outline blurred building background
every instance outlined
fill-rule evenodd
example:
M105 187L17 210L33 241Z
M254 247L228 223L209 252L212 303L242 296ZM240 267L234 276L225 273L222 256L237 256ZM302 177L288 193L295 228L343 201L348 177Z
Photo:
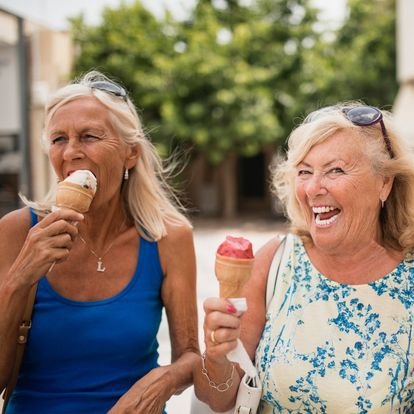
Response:
M33 199L41 198L47 190L53 177L46 157L41 148L40 139L42 131L44 102L49 93L69 80L71 75L75 53L70 33L31 20L21 13L0 6L0 212L0 216L20 205L18 191ZM275 146L269 145L253 156L231 155L216 168L211 168L203 157L193 157L187 172L187 191L192 203L200 214L230 217L248 211L272 216L276 214L275 201L269 192L269 165L275 153ZM414 2L410 0L397 0L397 65L400 88L393 110L402 132L414 142L414 55L411 48L414 37Z
M0 178L0 216L20 205L18 195L19 191L29 197L40 197L44 195L50 183L51 173L47 159L40 145L43 121L43 108L49 93L67 80L72 66L73 56L72 44L68 33L54 30L44 25L35 22L4 8L0 8Z
M398 49L397 60L397 75L400 88L394 104L394 112L397 123L400 125L401 130L410 140L414 144L414 120L413 116L414 108L414 53L412 52L414 37L414 2L411 0L397 0L397 41Z

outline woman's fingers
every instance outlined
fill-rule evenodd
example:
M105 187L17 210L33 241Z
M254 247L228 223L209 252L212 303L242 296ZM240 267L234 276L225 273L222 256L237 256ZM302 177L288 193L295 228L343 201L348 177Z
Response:
M73 210L66 208L55 208L54 211L50 213L41 220L38 224L39 225L43 225L47 226L48 225L52 222L56 221L60 219L66 220L68 222L78 222L83 220L84 218L83 214L77 212Z
M215 329L210 331L210 335L207 338L210 342L213 345L217 345L221 344L225 342L229 342L234 341L238 339L240 335L240 329L239 327L234 329L225 328L221 328Z
M68 209L59 209L49 214L44 218L35 226L30 229L28 239L33 243L47 242L47 246L51 245L53 247L65 247L70 249L72 245L67 238L68 235L73 243L78 233L78 227L77 229L78 222L83 220L83 215Z
M219 298L207 298L204 303L205 316L204 323L204 339L209 356L218 358L225 355L237 346L237 340L240 335L240 319L233 305L225 299Z
M205 315L205 325L211 330L222 328L226 328L237 329L240 325L240 321L239 317L226 313L218 311L213 311Z
M67 259L72 248L73 244L73 239L69 233L63 233L58 235L51 238L50 243L50 248L53 249L54 260L53 261L58 263L63 261Z
M225 299L221 298L209 298L204 301L205 321L205 325L211 329L216 329L219 327L224 327L235 328L239 327L240 322L239 317L235 308L230 302Z
M33 226L32 230L44 230L46 235L50 236L57 235L62 233L66 233L70 234L73 240L79 232L77 228L78 222L83 220L83 215L68 209L60 209L49 214L34 227Z
M204 310L207 313L211 311L219 311L227 313L232 314L236 313L236 310L232 304L227 300L223 298L214 297L210 297L205 300L203 304Z
M49 214L33 227L29 231L24 244L15 263L16 268L20 269L32 279L33 274L36 278L40 276L55 264L66 260L76 238L78 233L77 220L83 220L83 215L67 209L61 209Z
M63 220L59 220L59 221L52 223L48 228L44 229L44 234L45 238L49 238L50 241L57 245L61 245L65 243L69 243L72 244L76 238L78 234L78 230L76 226Z

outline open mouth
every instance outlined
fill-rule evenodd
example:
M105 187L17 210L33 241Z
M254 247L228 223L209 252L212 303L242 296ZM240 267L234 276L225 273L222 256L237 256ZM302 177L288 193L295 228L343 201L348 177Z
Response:
M315 219L315 223L319 226L326 226L330 225L336 221L341 211L341 210L336 207L332 206L321 206L317 207L312 207L312 210L314 214Z

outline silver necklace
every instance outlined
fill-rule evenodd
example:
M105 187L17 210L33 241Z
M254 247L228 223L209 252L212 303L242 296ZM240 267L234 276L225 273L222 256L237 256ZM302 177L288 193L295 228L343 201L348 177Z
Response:
M82 236L81 236L79 232L78 235L80 239L90 251L97 259L97 267L96 271L99 272L105 272L106 268L103 262L103 259L104 257L109 251L113 245L114 241L110 244L108 248L106 249L102 255L98 255L95 251L90 248Z

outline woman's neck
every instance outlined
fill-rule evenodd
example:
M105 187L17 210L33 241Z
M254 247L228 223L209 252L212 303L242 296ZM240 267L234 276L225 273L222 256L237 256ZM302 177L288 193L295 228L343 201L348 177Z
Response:
M109 243L113 243L114 240L128 228L131 226L124 208L118 205L117 208L112 208L108 206L99 210L94 210L87 213L83 222L79 224L79 232L85 241L89 244L91 248L97 251L102 251Z
M320 273L333 280L340 283L355 284L364 284L382 278L393 270L403 258L402 253L388 249L375 242L361 246L361 248L346 252L344 251L339 254L333 254L319 249L314 245L306 248L309 257L312 263Z

